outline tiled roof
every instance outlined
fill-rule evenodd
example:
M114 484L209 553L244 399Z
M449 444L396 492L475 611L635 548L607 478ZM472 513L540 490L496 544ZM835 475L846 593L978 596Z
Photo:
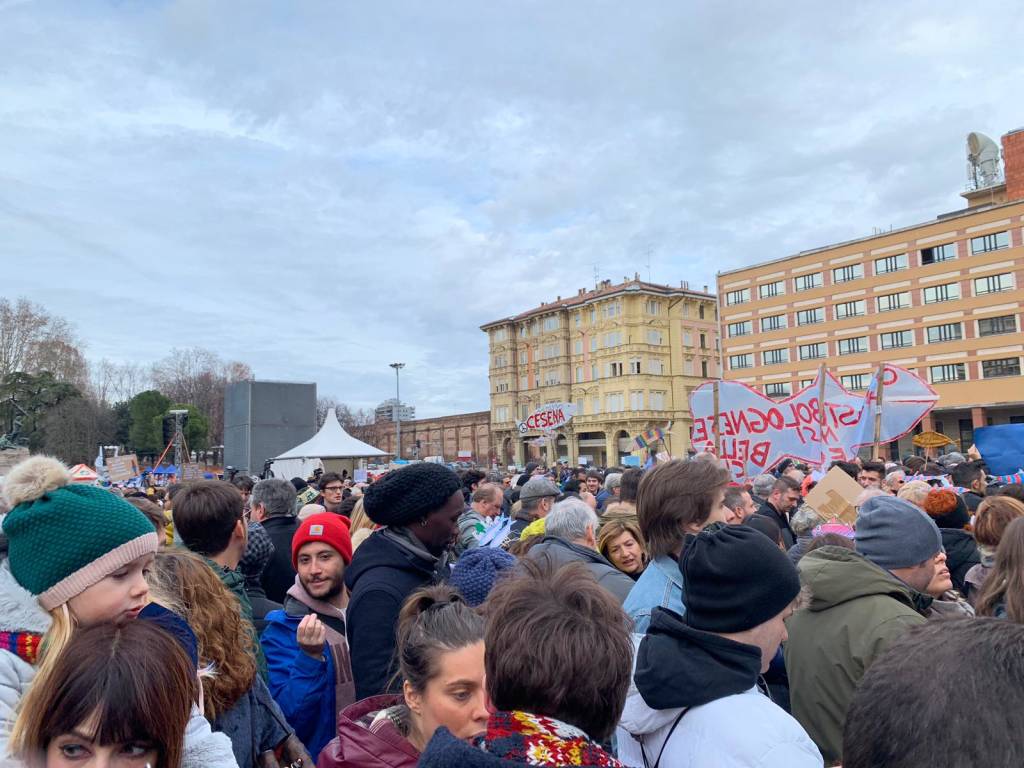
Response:
M573 308L622 293L631 292L649 293L658 296L687 296L698 299L716 300L716 296L712 293L697 291L687 288L657 284L635 279L613 285L607 280L594 290L583 292L571 297L559 298L552 302L543 303L539 306L516 315L484 324L480 329L484 330L496 325L519 322L530 317Z

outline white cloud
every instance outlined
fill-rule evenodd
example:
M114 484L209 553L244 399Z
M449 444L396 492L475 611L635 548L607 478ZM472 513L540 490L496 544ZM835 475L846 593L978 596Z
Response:
M309 380L355 405L370 406L392 393L391 360L404 360L403 392L423 416L487 407L486 344L478 325L592 284L594 267L615 280L650 266L654 280L713 285L715 271L871 233L872 226L907 225L962 206L964 134L975 129L997 136L1022 122L1013 100L1024 72L1014 52L1024 24L1011 3L862 3L850 9L810 3L381 3L180 2L102 5L67 2L1 5L0 44L6 67L0 90L0 251L5 295L27 295L73 320L93 355L149 362L175 346L202 345L251 364L261 378Z

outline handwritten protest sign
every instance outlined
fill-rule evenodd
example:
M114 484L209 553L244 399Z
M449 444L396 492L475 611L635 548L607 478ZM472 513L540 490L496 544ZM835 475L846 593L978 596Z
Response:
M845 460L854 457L858 448L873 441L875 410L878 403L876 386L871 386L865 396L850 392L829 372L825 370L823 387L818 379L791 397L775 401L739 381L706 382L691 393L690 403L693 420L691 443L695 449L716 452L714 386L718 388L718 456L726 462L737 479L751 478L770 469L787 457L822 466L833 460ZM893 441L909 432L939 399L932 387L908 370L892 365L882 367L884 384L879 441Z
M198 463L182 463L182 480L187 481L202 480L204 477L205 469L205 465Z
M855 523L857 515L856 500L864 490L859 483L838 467L833 467L825 476L808 494L804 501L827 520L838 519L851 526Z
M113 482L126 482L139 475L140 471L136 454L128 454L105 459L105 462L109 478Z
M570 421L575 414L576 410L575 403L561 402L543 406L516 424L521 435L531 431L541 431L548 432L563 426Z

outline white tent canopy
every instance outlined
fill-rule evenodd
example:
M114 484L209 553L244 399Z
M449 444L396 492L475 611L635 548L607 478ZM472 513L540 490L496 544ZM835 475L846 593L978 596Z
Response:
M314 470L323 466L322 459L350 459L383 457L389 455L382 451L349 435L340 424L337 418L335 408L330 408L326 416L325 421L318 433L305 442L276 457L272 465L273 474L278 477L308 477Z

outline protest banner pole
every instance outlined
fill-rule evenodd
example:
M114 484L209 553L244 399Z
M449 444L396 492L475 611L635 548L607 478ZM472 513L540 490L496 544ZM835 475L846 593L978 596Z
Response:
M873 458L880 458L881 429L882 423L882 411L884 391L884 376L885 364L881 363L878 368L876 375L876 399L874 419L874 431L873 440L875 455Z
M826 366L823 362L819 367L818 380L818 397L819 415L818 424L819 428L820 456L821 461L820 468L823 472L826 461L826 455L824 431L825 431L825 388Z
M720 418L719 381L715 380L713 384L713 407L714 415L713 428L715 455L717 457L721 455L720 436L720 428L719 424Z

